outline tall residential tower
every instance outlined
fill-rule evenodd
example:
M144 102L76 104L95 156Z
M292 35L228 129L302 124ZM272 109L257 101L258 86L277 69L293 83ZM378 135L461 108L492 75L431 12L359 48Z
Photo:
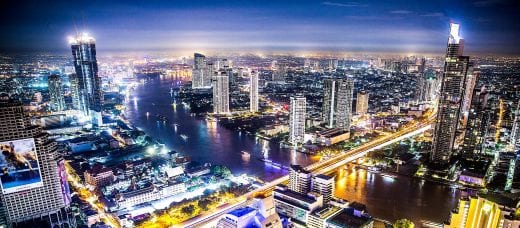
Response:
M354 84L353 80L347 79L326 79L324 82L324 91L322 113L323 122L327 124L325 125L330 128L340 128L347 131L350 129L352 104Z
M95 126L101 124L101 114L103 103L103 97L101 85L101 79L98 74L98 68L96 56L96 50L95 39L87 34L83 33L69 40L71 47L74 65L77 77L78 93L78 101L75 102L79 104L79 109L87 116L92 116L92 122Z
M300 144L304 143L305 128L306 116L306 98L302 96L296 96L290 98L290 102L289 133L289 142L294 145Z
M65 110L65 103L63 94L61 78L59 75L54 74L49 76L48 81L48 87L50 98L50 104L49 102L52 111L61 111Z
M460 112L465 90L465 84L469 66L469 56L462 56L463 53L464 41L459 34L459 24L450 23L450 33L447 46L444 68L443 77L441 83L441 89L433 140L433 149L431 155L432 162L444 164L448 163L452 154L456 133L458 126Z
M213 86L213 109L215 114L229 114L229 78L226 70L221 69L213 73L214 74L212 88Z
M251 71L250 74L250 112L258 112L259 108L258 102L259 102L258 83L258 72L254 71Z

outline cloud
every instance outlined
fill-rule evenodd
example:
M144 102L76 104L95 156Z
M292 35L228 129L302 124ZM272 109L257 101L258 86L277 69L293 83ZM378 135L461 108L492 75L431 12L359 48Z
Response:
M441 12L434 12L430 13L423 14L420 16L427 17L444 17L445 15Z
M392 10L394 11L390 11L390 13L395 14L410 14L413 12L406 10Z
M324 5L340 7L364 7L368 6L367 4L363 4L356 2L347 2L343 3L339 2L334 2L326 1L321 3Z

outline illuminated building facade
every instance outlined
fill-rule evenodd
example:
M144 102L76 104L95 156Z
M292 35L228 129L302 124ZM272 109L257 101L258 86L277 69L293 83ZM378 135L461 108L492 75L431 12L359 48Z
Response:
M79 85L78 78L76 74L70 74L69 77L70 86L70 90L72 101L72 109L76 110L80 110L81 105L80 101L79 92Z
M59 75L54 74L49 76L48 81L48 87L50 98L50 104L51 110L56 111L61 111L65 110L65 103L63 94L61 78Z
M513 205L514 203L503 200L499 196L493 197L486 197L476 196L474 197L464 198L460 199L457 208L452 211L451 218L449 223L444 224L444 228L485 228L489 227L498 228L520 227L520 220L516 219L514 214L516 205Z
M514 151L520 150L520 101L518 101L518 103L516 107L514 120L510 137L510 145Z
M59 164L62 160L57 151L57 146L55 142L48 139L48 135L38 126L31 125L29 116L24 113L22 104L0 101L0 108L0 147L6 159L12 161L0 165L2 169L11 170L1 176L2 192L0 193L2 212L0 219L4 226L35 227L35 225L53 227L75 227L75 220L71 217L69 212L70 194L65 173L59 171L65 169ZM19 169L10 165L16 162L22 162L32 169ZM17 178L9 177L12 171L16 173ZM6 156L10 153L14 156ZM23 161L19 160L23 156Z
M289 131L289 142L294 145L300 144L304 143L305 128L306 114L306 98L302 96L296 96L290 98Z
M218 114L229 114L229 78L226 70L221 69L213 73L214 74L212 88L213 86L213 113Z
M258 82L258 72L252 71L251 70L250 77L250 112L258 112L259 108L259 101Z
M195 89L203 88L209 85L206 79L210 76L206 74L209 72L205 69L207 68L206 61L206 57L203 55L199 53L194 53L194 65L192 71L192 88Z
M357 94L356 109L356 113L361 116L363 116L367 114L368 112L368 106L369 94L365 91L361 91Z
M438 95L439 81L439 77L437 77L437 72L431 69L429 69L419 74L417 84L417 88L415 96L418 103L430 103L435 101Z
M96 50L95 39L87 34L84 33L69 40L71 47L75 71L77 76L78 94L78 99L79 109L87 116L92 116L92 123L95 125L100 125L102 121L101 118L101 113L103 105L103 97L101 85L102 84L101 79L98 74L98 66L96 56Z
M313 177L312 186L312 191L321 194L323 197L324 204L329 202L333 199L335 188L334 176L330 176L322 174L320 174Z
M431 161L435 163L444 164L448 163L452 155L462 102L464 98L465 84L469 66L469 56L462 56L463 53L464 41L459 35L459 24L450 23L450 35L448 41L444 67L444 73L441 84L440 98L438 108L433 138L433 149L431 155Z
M470 158L475 155L483 153L483 144L489 128L491 111L488 104L489 94L485 87L482 87L474 90L473 94L470 108L468 111L468 121L466 125L466 129L462 149L464 154L466 158Z
M297 192L301 194L305 194L310 191L311 187L311 179L312 177L310 172L306 170L302 167L298 165L291 165L290 168L289 180L289 184L288 186L290 190Z
M328 128L339 128L348 131L350 130L351 116L354 82L349 79L325 79L324 82L324 91L322 111L322 118L324 122Z

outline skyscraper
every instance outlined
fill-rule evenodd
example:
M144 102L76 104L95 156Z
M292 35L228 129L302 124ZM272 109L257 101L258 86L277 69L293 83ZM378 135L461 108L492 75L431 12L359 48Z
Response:
M197 89L205 87L206 84L204 79L207 77L206 62L206 57L203 55L199 53L194 53L194 65L192 71L192 87L193 89Z
M300 144L304 143L305 126L306 116L306 98L302 96L296 96L290 98L290 109L289 128L290 132L289 137L289 142L294 145Z
M10 226L14 223L36 222L41 226L51 227L51 224L68 223L71 227L75 226L74 219L69 219L68 206L70 202L69 188L64 169L63 161L57 152L57 147L55 142L48 139L47 134L39 127L31 125L29 116L25 115L22 104L10 103L6 101L0 101L0 147L3 157L0 167L2 171L0 183L2 187L1 200L4 214L0 215L7 224L2 224ZM34 225L25 225L31 227Z
M65 105L62 88L61 77L58 75L54 74L49 76L48 81L48 87L50 98L50 104L51 110L56 111L61 111L65 110Z
M258 112L259 107L258 102L259 102L258 87L258 72L254 71L251 71L250 74L250 112Z
M469 66L469 56L462 56L463 52L464 41L459 35L459 24L450 23L450 33L447 46L444 68L444 73L441 84L441 89L436 122L435 125L433 141L433 149L431 155L431 160L435 163L448 163L452 154L462 101L464 98L465 84Z
M352 102L354 83L351 79L325 79L324 82L324 91L322 113L322 118L327 127L332 128L340 128L347 131L350 129Z
M311 189L311 182L312 174L308 171L303 168L299 165L291 165L290 167L289 182L288 188L293 191L297 192L301 194L307 194Z
M359 91L357 95L356 109L356 113L361 116L363 116L368 113L368 106L369 94L365 91Z
M515 112L514 111L515 115L511 132L510 139L510 144L513 150L517 151L520 150L520 101L518 101Z
M221 69L214 73L212 88L213 86L213 109L215 114L225 114L229 113L229 84L227 70Z
M461 121L462 123L460 127L464 128L468 120L469 111L472 104L472 96L474 95L474 91L477 81L478 81L479 73L478 71L473 72L473 68L470 62L470 65L468 69L468 73L466 78L465 87L464 98L462 102L460 113Z
M96 56L96 52L95 39L87 34L84 33L68 40L71 46L74 65L78 81L78 93L80 110L87 116L92 116L92 121L94 125L99 125L101 122L101 114L103 103L103 97L101 85L101 79L98 74L98 68Z
M417 102L420 103L429 103L436 100L438 93L439 79L437 78L437 74L434 70L430 69L429 69L418 75L417 86L417 88L415 96Z
M471 158L483 152L483 144L484 140L489 128L490 118L490 111L488 103L489 94L485 87L475 89L468 115L468 121L466 125L466 130L464 135L464 139L463 143L462 150L466 158Z
M70 74L69 77L70 86L70 90L72 101L72 108L76 110L81 110L81 104L79 94L79 87L78 76L75 74Z

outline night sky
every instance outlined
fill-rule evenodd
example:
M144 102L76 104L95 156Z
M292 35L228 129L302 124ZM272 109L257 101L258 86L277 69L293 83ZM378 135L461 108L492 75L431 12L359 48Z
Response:
M520 1L481 0L473 1L342 1L338 0L310 1L233 1L195 1L42 1L2 0L0 4L0 52L64 52L68 50L67 37L79 31L87 31L97 39L98 52L184 50L188 51L203 50L293 51L298 52L322 51L402 53L443 53L445 46L450 20L461 23L461 35L466 39L466 52L476 54L499 54L520 55Z

